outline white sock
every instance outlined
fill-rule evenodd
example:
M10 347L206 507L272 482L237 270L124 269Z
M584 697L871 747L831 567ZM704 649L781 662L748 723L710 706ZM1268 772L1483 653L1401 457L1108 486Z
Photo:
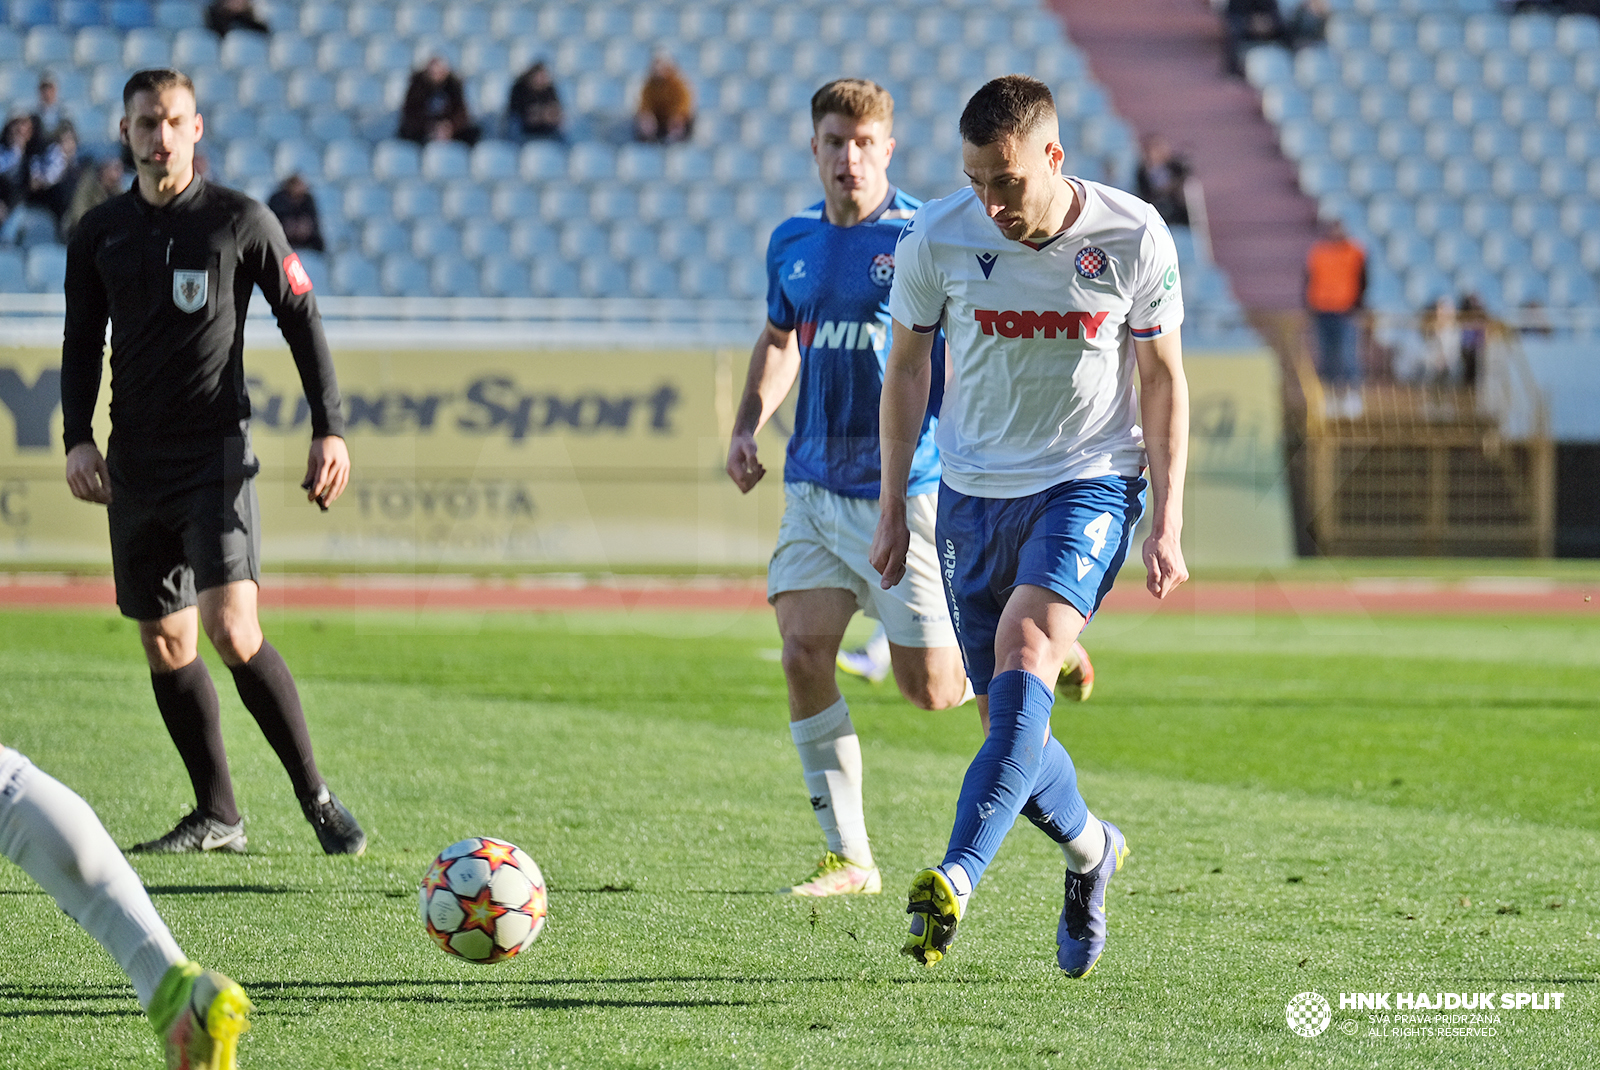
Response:
M1088 813L1086 822L1079 834L1061 845L1068 869L1078 873L1085 873L1097 867L1103 858L1106 844L1106 836L1102 824L1092 813Z
M56 902L112 955L133 983L141 1006L146 1008L169 967L186 960L138 878L89 805L81 797L13 750L0 747L0 851L32 877Z
M865 826L862 798L862 765L859 739L851 722L846 701L841 697L837 702L811 717L790 723L791 732L802 766L805 782L817 820L827 840L828 849L865 868L874 864Z
M973 890L973 886L970 878L963 866L958 863L938 867L949 880L957 896L961 916L965 917L967 903Z
M964 689L963 696L957 704L957 706L962 706L974 700L976 696L970 679L964 680Z

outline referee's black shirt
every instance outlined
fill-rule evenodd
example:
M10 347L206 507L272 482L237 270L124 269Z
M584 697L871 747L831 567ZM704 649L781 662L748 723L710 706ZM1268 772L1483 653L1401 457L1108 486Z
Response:
M260 286L291 349L308 400L313 437L343 434L343 417L337 383L311 285L275 216L259 201L196 176L176 198L159 209L140 198L137 185L84 215L69 244L65 284L66 312L61 381L65 449L93 440L92 416L100 384L106 320L111 321L111 433L107 459L116 482L132 489L172 490L189 483L221 477L224 440L246 435L251 410L242 357L247 306L254 286Z

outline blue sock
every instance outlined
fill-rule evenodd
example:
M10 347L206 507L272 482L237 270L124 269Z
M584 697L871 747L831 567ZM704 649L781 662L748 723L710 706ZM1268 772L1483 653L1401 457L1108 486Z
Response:
M1021 670L1011 670L995 676L988 689L990 732L965 775L958 800L957 813L943 865L960 864L975 887L1034 790L1046 744L1050 714L1054 698L1052 689L1035 675Z
M1052 735L1045 744L1033 791L1020 813L1058 843L1064 843L1080 834L1087 822L1088 808L1078 789L1074 765L1061 743Z

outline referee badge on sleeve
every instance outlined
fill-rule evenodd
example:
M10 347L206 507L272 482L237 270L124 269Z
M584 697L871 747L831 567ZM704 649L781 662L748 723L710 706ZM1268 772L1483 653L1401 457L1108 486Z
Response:
M204 270L188 270L178 269L173 272L172 294L174 303L180 310L186 313L196 312L205 306L208 296L208 272Z

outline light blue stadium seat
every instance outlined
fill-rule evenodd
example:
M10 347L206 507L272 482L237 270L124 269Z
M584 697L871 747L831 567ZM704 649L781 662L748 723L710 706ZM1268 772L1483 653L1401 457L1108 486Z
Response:
M1367 224L1374 232L1380 234L1390 234L1400 231L1410 231L1414 229L1416 216L1415 209L1410 199L1398 194L1386 193L1373 197L1369 202L1367 212Z
M741 146L724 145L716 150L713 156L711 174L718 182L732 186L760 181L762 177L762 165L760 157L754 152Z
M476 181L484 184L514 179L518 173L518 147L511 142L496 140L479 141L470 151L468 174Z
M1442 120L1427 125L1424 129L1424 151L1429 159L1438 162L1473 152L1473 139L1471 133L1465 128L1451 120Z
M423 218L415 221L412 226L410 251L419 258L428 259L448 255L459 255L462 247L460 230L453 222L437 218Z
M1452 94L1431 85L1417 85L1406 95L1407 107L1407 116L1409 120L1421 126L1444 120L1453 120L1454 107Z
M613 258L622 263L630 263L658 258L659 250L655 228L634 219L627 219L614 222L608 229L606 249Z
M802 182L817 176L817 164L809 153L799 148L782 145L771 145L762 155L759 178L764 181L775 183Z
M629 290L633 296L641 298L661 298L677 296L679 291L679 273L671 264L652 258L632 261L629 275Z
M346 111L358 114L374 114L386 110L385 91L383 83L376 78L362 71L347 71L338 75L335 83L334 100L338 107Z
M427 181L439 183L467 178L470 174L470 148L460 141L433 141L422 147L421 156L420 174Z
M1390 53L1405 49L1414 49L1418 46L1416 22L1412 19L1398 14L1390 14L1372 18L1370 26L1370 39L1372 47L1381 52Z
M541 218L553 225L571 221L587 221L588 209L588 191L585 186L565 181L554 180L544 183L539 190L539 213Z
M1485 305L1493 313L1505 308L1502 288L1499 276L1480 264L1473 263L1456 270L1452 276L1455 292L1464 295L1474 295L1481 299Z
M333 257L330 268L331 291L336 294L350 296L379 296L382 292L378 269L372 260L361 254L352 252L342 252Z
M1420 266L1430 266L1433 261L1433 248L1431 243L1416 231L1400 230L1388 236L1384 244L1384 253L1389 265L1397 272L1404 272Z
M1382 85L1386 81L1391 88L1404 92L1414 85L1431 80L1434 66L1433 58L1425 52L1414 50L1405 50L1390 54L1381 77L1371 79L1350 85L1352 89ZM1351 74L1351 65L1345 64L1345 76L1348 85Z
M428 266L419 259L407 253L395 253L383 258L380 269L380 284L384 295L398 297L418 297L431 295L431 281Z
M1497 15L1471 15L1464 20L1463 28L1465 45L1471 51L1481 56L1509 49L1509 28L1505 17Z
M1550 302L1553 307L1588 307L1593 305L1596 299L1595 284L1588 274L1568 264L1562 264L1552 269L1549 276Z
M322 154L319 148L304 140L288 140L279 142L274 153L274 176L281 180L293 174L298 174L314 179L322 173Z
M267 35L245 31L235 31L222 38L218 52L218 61L225 69L240 71L270 65L270 42ZM180 31L186 33L195 31Z
M683 218L687 212L687 194L682 186L661 182L643 185L640 192L640 217L649 222L658 223L675 221Z
M1455 90L1451 96L1451 114L1457 123L1469 127L1491 120L1498 121L1500 112L1500 100L1498 94L1482 88L1461 87Z
M711 170L711 156L707 150L697 145L678 144L665 148L665 171L668 179L678 182L688 182L703 181Z
M588 205L589 218L599 223L606 224L614 220L625 220L636 221L638 216L639 196L635 187L629 184L613 181L591 184Z
M688 5L681 10L678 22L678 35L686 42L690 42L726 38L728 33L727 19L724 9L710 5Z
M1337 50L1347 50L1352 48L1367 47L1370 42L1370 27L1367 19L1335 12L1329 19L1325 28L1325 39L1328 45Z
M513 258L497 254L484 257L479 275L479 287L484 297L521 298L531 296L531 277L527 267Z
M345 9L343 4L331 2L307 2L300 5L298 28L303 35L315 39L327 34L343 31L346 27Z
M461 241L462 252L469 257L482 258L492 256L509 256L511 251L510 233L507 227L491 219L479 217L463 221Z
M445 36L464 44L473 39L493 39L493 19L490 7L480 4L453 3L444 6L442 30Z
M1429 236L1462 228L1463 224L1463 213L1461 205L1457 202L1441 198L1436 197L1417 201L1417 227L1422 234Z
M203 26L203 5L190 0L160 0L154 6L154 26L172 30Z
M1462 208L1462 227L1467 233L1481 237L1492 232L1510 230L1510 208L1502 199L1491 194L1480 194L1465 199Z
M1375 153L1377 139L1375 129L1359 119L1343 119L1335 122L1328 129L1328 150L1334 157L1347 163L1361 158L1368 157Z
M88 86L88 99L95 104L115 108L119 113L122 109L122 91L132 71L124 66L119 56L118 60L96 66L90 74ZM213 107L208 109L206 117L207 133L210 134L211 113L217 110Z
M442 190L441 209L445 218L458 221L489 217L492 209L492 197L488 188L469 179L460 179L445 184Z
M1580 264L1587 272L1600 273L1600 233L1586 233L1578 238L1580 260Z
M1557 199L1583 193L1590 186L1582 166L1560 157L1544 160L1538 171L1538 188L1540 193L1549 198Z
M769 229L789 215L791 210L786 193L782 190L762 184L756 184L739 189L734 200L736 217L745 224Z
M28 28L24 41L24 59L30 66L41 67L67 64L72 61L74 46L73 36L63 28L53 25L45 25Z
M1503 231L1494 231L1484 235L1482 245L1482 257L1484 264L1496 271L1505 271L1513 269L1526 272L1531 262L1531 253L1527 242L1514 234Z
M248 179L269 178L273 175L273 160L265 145L252 139L235 139L228 146L222 161L222 169L225 182L240 183Z
M537 297L579 297L578 271L575 264L555 255L535 259L531 264L532 274L530 288Z
M1395 166L1386 160L1374 157L1357 158L1350 163L1348 174L1348 185L1351 192L1361 198L1369 198L1375 195L1394 191L1396 187L1396 177Z
M567 150L561 143L536 139L523 146L519 154L519 177L525 181L534 182L562 177L567 174Z
M1556 87L1569 85L1575 80L1575 68L1570 58L1562 53L1551 51L1542 51L1529 56L1528 82L1531 87L1542 92L1548 92Z
M285 102L292 108L309 111L323 109L336 97L335 83L329 75L315 69L297 69L287 74ZM230 34L228 40L237 35Z
M414 50L410 43L390 34L375 34L362 39L366 42L362 62L368 72L375 75L386 76L396 71L410 71Z
M664 150L657 146L631 143L618 148L616 174L620 180L637 183L658 181L665 176L665 165Z
M822 11L819 26L819 39L834 46L843 46L865 39L867 31L866 11L847 7L833 6ZM976 48L990 43L986 34L963 38L967 44Z
M669 221L660 226L657 234L661 257L667 261L703 259L707 254L705 228L680 221Z
M821 31L821 21L819 13L812 9L795 5L780 5L774 13L770 38L781 45L790 45L817 40ZM907 43L902 39L901 44Z
M1314 88L1311 93L1310 111L1312 116L1324 124L1330 124L1342 119L1359 119L1359 99L1342 85L1337 83L1327 83Z
M1517 133L1496 120L1486 120L1478 125L1472 132L1472 146L1473 156L1487 164L1491 164L1508 156L1520 156L1520 139Z
M365 142L354 139L343 139L329 142L324 150L322 174L330 181L346 182L350 180L370 178L372 172L371 163L371 149Z
M317 45L317 67L335 77L344 72L362 69L366 63L367 42L363 39L342 33L330 33L321 37Z
M1550 15L1539 13L1517 14L1508 20L1508 41L1511 48L1524 56L1531 56L1542 51L1553 51L1557 45L1557 31L1556 20Z
M1527 236L1530 260L1534 267L1541 271L1548 272L1562 265L1577 263L1579 258L1577 244L1559 230L1558 226L1539 227ZM1552 205L1544 205L1553 209Z
M616 150L614 146L597 142L584 142L573 146L567 157L567 174L572 181L580 183L610 180L616 177Z
M915 19L912 12L904 8L881 7L868 11L865 36L867 42L880 48L887 46L898 46L915 36ZM744 36L755 38L765 34L745 34Z
M1390 57L1383 53L1365 50L1351 50L1336 57L1327 76L1306 88L1314 88L1318 85L1339 82L1352 92L1357 93L1370 86L1383 84L1386 78Z
M462 42L460 72L464 78L480 77L487 74L505 75L511 71L510 47L503 42L488 38L472 38Z
M1539 122L1527 124L1520 130L1520 148L1524 159L1536 165L1547 159L1565 158L1567 135L1565 131L1547 123Z
M168 65L172 58L171 44L165 31L150 29L131 30L124 39L122 61L129 70Z
M388 3L378 2L359 2L349 6L346 16L345 28L351 35L364 39L382 36L392 39L397 32L395 7ZM405 66L409 66L410 55L408 50Z
M537 35L538 29L539 9L531 5L503 2L494 5L491 14L491 31L498 39L511 39Z
M418 179L403 179L393 184L395 218L407 220L434 218L442 214L442 197L438 189Z
M181 69L191 70L218 65L220 61L220 44L218 38L208 29L191 28L175 31L172 46L172 63Z
M272 34L268 48L268 63L275 70L286 73L314 65L316 60L317 46L313 41L296 33L287 31Z
M283 109L287 96L287 87L283 75L266 67L247 70L240 73L236 92L239 102L255 107L259 110Z
M1454 272L1464 264L1477 263L1480 259L1480 247L1476 238L1461 231L1444 231L1436 235L1433 242L1435 266L1446 273Z
M1528 64L1525 58L1515 53L1501 51L1491 53L1484 58L1484 86L1492 90L1501 91L1510 87L1524 85L1528 79Z
M273 107L263 107L255 110L256 118L256 137L269 141L306 140L304 124L297 113Z
M1600 233L1600 201L1585 194L1578 194L1563 198L1560 205L1560 225L1563 232L1575 240L1584 234L1592 232Z
M493 219L507 223L536 216L538 211L538 195L535 189L521 180L498 182L492 187L490 213Z
M1560 208L1557 203L1546 199L1526 198L1518 201L1512 205L1511 224L1514 232L1532 243L1537 243L1539 236L1562 237ZM1550 266L1546 262L1542 267Z
M434 40L444 35L444 17L440 6L432 3L422 2L413 2L400 4L395 11L395 28L397 33L403 37Z
M1575 84L1555 88L1548 93L1547 106L1550 122L1562 126L1585 126L1594 124L1596 117L1595 97L1592 90L1586 91Z
M355 120L345 113L335 109L323 107L307 109L307 118L304 125L305 135L313 140L325 143L357 137L357 126Z
M24 255L21 250L0 247L0 293L17 293L29 291Z
M754 228L735 219L723 218L710 223L706 229L707 253L711 259L726 262L742 257L760 254L764 256L768 232L757 232Z
M311 249L300 249L297 254L306 273L312 283L313 291L328 292L329 276L329 268L326 258L323 254Z
M1560 51L1570 56L1576 56L1600 50L1600 25L1593 17L1585 15L1566 15L1556 21L1555 45Z
M80 67L89 67L104 63L120 63L122 50L122 35L117 31L108 27L93 26L80 29L75 36L73 42L72 61ZM3 36L13 41L17 40L8 31ZM12 58L19 59L20 55Z
M1322 125L1308 118L1289 119L1278 126L1280 146L1286 157L1297 162L1309 155L1325 155L1329 153L1329 138L1327 129ZM901 152L897 149L897 158Z
M156 25L156 17L153 5L143 0L112 0L104 7L104 17L107 24L122 29L149 27Z
M580 261L579 282L580 290L584 296L599 298L615 298L629 296L630 289L627 269L608 257L592 254Z
M1575 124L1568 128L1566 140L1566 158L1572 162L1582 164L1600 156L1600 125L1584 124Z
M27 286L30 291L41 293L63 293L66 265L66 250L64 246L53 244L39 244L27 249L25 253L25 271Z
M1309 156L1299 162L1298 172L1301 189L1310 196L1318 197L1347 187L1347 178L1343 167L1331 157Z
M1489 176L1487 167L1475 158L1454 157L1443 162L1442 169L1444 190L1453 196L1464 197L1485 192L1489 189Z
M681 288L686 296L708 298L728 297L729 283L728 272L722 264L704 260L685 261L682 267L680 281Z
M363 254L377 260L391 254L410 251L411 246L411 234L405 226L389 218L376 217L367 219L361 227L360 236L360 247Z
M1433 73L1433 80L1440 88L1450 90L1465 87L1476 87L1482 85L1483 75L1481 58L1469 52L1452 51L1441 53L1436 60Z
M1422 130L1407 120L1391 120L1381 125L1377 132L1376 147L1378 152L1392 163L1422 155L1424 151L1424 136Z
M1420 308L1432 303L1441 296L1452 296L1452 284L1449 278L1437 268L1430 265L1422 265L1404 272L1404 292L1407 305L1412 308Z
M529 261L557 256L560 244L559 236L553 227L537 219L531 218L522 218L513 223L510 232L510 250L512 255L520 260Z
M775 29L774 11L770 8L750 5L735 7L729 13L727 35L728 39L748 44L768 40L773 36ZM869 19L868 37L872 39Z
M585 258L600 256L606 247L608 236L605 228L587 219L570 219L558 225L558 248L562 256L574 262L582 262Z
M99 25L103 19L101 5L95 0L56 0L53 20L54 24L65 29L74 29L91 25Z
M387 139L378 143L374 150L372 160L373 173L376 178L392 181L419 177L421 168L421 148L412 142L395 139Z
M1527 86L1516 86L1506 90L1502 97L1500 115L1506 123L1514 127L1519 127L1536 122L1543 122L1548 118L1547 101L1547 93Z
M0 24L0 64L13 65L22 65L24 52L24 42L23 35L8 25ZM119 54L117 58L120 62L120 38L119 41Z
M1460 18L1447 14L1430 14L1418 19L1417 36L1418 46L1429 53L1438 54L1445 54L1461 50L1464 46L1463 26Z
M559 39L559 44L555 47L551 61L552 72L557 78L568 79L576 78L586 73L603 71L604 59L603 47L599 43L580 38Z

